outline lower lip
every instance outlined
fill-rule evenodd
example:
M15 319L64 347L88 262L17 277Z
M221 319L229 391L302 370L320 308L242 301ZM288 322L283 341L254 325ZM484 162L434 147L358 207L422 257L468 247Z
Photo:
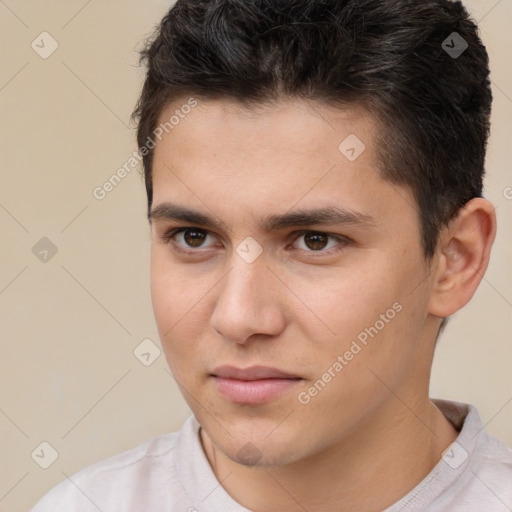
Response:
M302 379L293 379L275 378L255 380L250 381L224 378L212 376L219 392L226 398L235 403L242 404L260 404L268 402L277 397L284 392L295 386Z

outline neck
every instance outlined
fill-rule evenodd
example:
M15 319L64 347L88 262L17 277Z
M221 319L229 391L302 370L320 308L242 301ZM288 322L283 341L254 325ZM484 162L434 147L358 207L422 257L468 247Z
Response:
M241 505L255 512L273 512L314 510L320 512L347 512L355 510L378 512L390 506L410 491L424 478L440 460L443 452L455 439L458 433L441 412L427 397L422 401L399 400L393 395L375 416L350 436L328 450L289 465L265 467L258 466L248 467L234 462L215 446L205 431L201 428L201 440L207 457L217 478L229 494Z

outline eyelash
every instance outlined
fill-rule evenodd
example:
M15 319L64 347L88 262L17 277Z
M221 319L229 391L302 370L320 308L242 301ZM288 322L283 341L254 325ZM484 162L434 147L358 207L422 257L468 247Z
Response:
M302 230L297 232L293 233L294 237L291 243L293 243L301 237L307 234L313 234L322 235L328 237L329 241L333 240L340 243L340 246L326 250L315 250L293 249L304 252L315 257L335 254L343 250L351 241L351 240L346 237L320 231L310 230ZM172 243L174 246L176 251L189 255L201 253L201 247L194 249L185 249L174 240L177 235L188 230L201 232L207 235L212 233L205 229L190 226L186 227L173 228L162 236L162 240L167 243Z

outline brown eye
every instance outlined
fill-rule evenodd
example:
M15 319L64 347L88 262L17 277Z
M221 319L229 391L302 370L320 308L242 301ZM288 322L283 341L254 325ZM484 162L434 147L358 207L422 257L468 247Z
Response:
M297 233L296 232L297 237L294 242L294 247L307 254L308 253L312 255L316 252L318 256L326 255L330 255L335 252L343 250L350 242L350 240L343 236L323 232L313 231L302 231Z
M206 238L207 235L204 232L192 229L188 229L183 231L183 238L187 245L191 247L200 247Z
M324 249L328 243L330 238L326 234L318 233L311 232L304 235L305 245L310 249L315 251Z
M207 248L211 246L211 239L210 241L210 245L208 245L208 236L212 236L206 229L195 228L181 228L173 229L164 235L162 235L162 239L167 243L172 243L178 250L193 252L200 252L193 250L199 248Z

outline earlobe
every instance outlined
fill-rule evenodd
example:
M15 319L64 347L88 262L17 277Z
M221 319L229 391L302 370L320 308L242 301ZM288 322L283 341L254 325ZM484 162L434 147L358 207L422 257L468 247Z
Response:
M448 317L463 307L472 297L481 281L489 263L490 251L495 238L496 230L496 220L494 208L490 202L482 198L475 198L467 203L443 231L439 240L437 252L438 263L434 272L429 310L430 314L440 317Z

